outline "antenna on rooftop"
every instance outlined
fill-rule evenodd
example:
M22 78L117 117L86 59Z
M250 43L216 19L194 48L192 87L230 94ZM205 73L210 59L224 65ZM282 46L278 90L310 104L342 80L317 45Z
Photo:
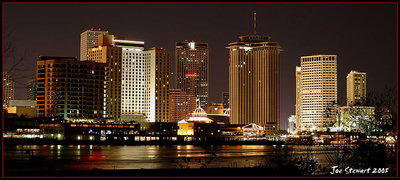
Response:
M256 34L256 12L254 12L254 34Z

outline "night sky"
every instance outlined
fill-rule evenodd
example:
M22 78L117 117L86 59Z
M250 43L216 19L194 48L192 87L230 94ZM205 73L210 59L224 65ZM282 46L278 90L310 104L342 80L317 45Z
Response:
M221 91L228 90L229 80L229 52L226 48L229 43L237 41L239 36L248 34L253 32L253 12L257 12L257 33L271 36L273 41L279 42L284 50L281 55L280 65L281 119L281 129L285 126L289 116L295 113L295 65L300 66L300 56L319 54L334 54L338 56L338 99L344 101L346 96L346 75L353 69L367 73L367 92L380 91L386 86L396 87L397 73L397 43L396 4L289 4L4 4L4 11L3 22L4 38L3 43L11 43L15 50L13 54L16 59L23 57L22 63L10 73L16 81L16 92L15 99L26 99L26 82L35 76L36 60L39 55L79 57L80 51L80 34L90 28L101 28L116 36L122 36L129 40L135 40L144 41L146 49L153 47L161 47L171 51L171 72L174 72L175 41L191 40L208 43L210 57L209 102L221 102ZM4 71L9 71L14 60L11 57L4 59ZM171 79L173 86L175 81Z

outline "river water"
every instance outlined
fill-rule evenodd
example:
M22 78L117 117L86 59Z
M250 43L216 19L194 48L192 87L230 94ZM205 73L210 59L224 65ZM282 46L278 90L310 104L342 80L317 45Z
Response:
M281 156L288 156L281 153L285 151L295 156L301 156L308 152L324 167L330 168L335 165L329 160L336 153L327 146L276 145L210 145L206 146L192 145L147 145L125 146L95 145L15 145L13 146L3 146L5 170L17 171L29 168L31 170L65 170L69 169L78 170L91 170L95 168L102 169L152 169L177 168L177 164L194 168L199 168L204 165L208 168L213 168L228 167L232 168L241 167L254 167L261 163L269 161L272 157ZM27 150L32 150L34 157L47 157L43 160L30 160L31 154L27 154ZM191 162L185 163L183 158L189 158Z

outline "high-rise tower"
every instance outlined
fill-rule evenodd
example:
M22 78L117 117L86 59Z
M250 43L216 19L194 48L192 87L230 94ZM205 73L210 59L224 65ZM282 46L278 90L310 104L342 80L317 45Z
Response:
M366 97L366 73L362 72L359 72L355 70L352 70L347 76L347 106L360 105Z
M301 89L302 85L301 76L302 74L301 67L296 66L296 70L295 74L296 80L296 97L295 112L296 128L296 132L299 132L301 129L301 99L302 101L301 94Z
M15 83L12 79L8 73L4 72L3 73L3 106L8 106L10 100L14 100Z
M83 118L96 119L105 118L104 85L106 64L87 61L79 61L73 57L62 57L40 56L37 62L37 95L38 117L49 117L60 116L66 119L73 118Z
M328 108L337 103L337 55L313 55L311 56L301 56L301 83L300 87L301 89L300 94L301 102L300 109L301 113L300 117L301 121L301 130L311 131L315 130L324 131L335 122L334 116L328 116Z
M30 79L28 82L27 87L27 99L30 100L36 100L37 92L37 83L36 78L32 78L34 79Z
M100 29L92 29L94 28L87 30L82 33L81 32L80 58L81 61L86 60L88 60L88 50L91 48L98 46L98 36L101 35L108 34L108 31L103 31Z
M255 12L254 14L254 34L240 36L240 40L229 44L230 53L229 66L229 97L231 110L230 115L232 124L245 124L254 123L265 126L268 134L273 135L279 128L280 117L279 70L279 65L281 46L276 42L271 41L270 36L256 34Z
M200 99L201 108L207 106L208 102L209 77L208 73L209 69L209 56L208 45L207 43L193 42L183 41L185 42L176 42L175 56L176 84L176 88L181 89L186 92Z
M102 63L106 63L107 67L106 74L106 82L105 97L107 118L114 118L114 120L119 121L121 120L121 97L122 77L121 73L122 69L122 48L115 46L114 41L114 35L99 35L99 46L89 49L88 56L88 60L97 62Z

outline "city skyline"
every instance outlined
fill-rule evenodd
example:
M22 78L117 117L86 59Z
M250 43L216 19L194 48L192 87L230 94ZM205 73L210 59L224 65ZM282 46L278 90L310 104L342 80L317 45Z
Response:
M147 48L155 46L164 48L171 52L170 62L171 70L175 73L173 60L176 56L173 54L175 42L184 40L205 42L209 44L210 58L210 102L219 102L221 92L228 90L229 69L228 62L229 58L226 46L229 42L235 42L238 35L244 35L252 32L252 13L257 11L258 19L258 33L272 36L285 50L281 55L281 67L280 72L281 92L281 108L280 119L282 128L288 117L295 112L295 78L293 74L294 67L300 64L299 60L301 56L320 54L333 54L338 55L338 100L345 101L346 95L346 74L353 69L368 73L368 92L381 91L385 85L396 86L396 31L395 5L391 4L334 4L266 4L227 4L223 5L163 4L159 5L141 4L131 4L121 5L103 4L99 5L89 4L48 5L44 4L6 4L4 10L4 30L5 34L12 32L12 37L4 36L5 43L11 41L16 48L16 55L20 57L25 49L29 50L24 61L24 67L18 68L24 72L24 78L11 77L17 81L15 99L26 99L26 85L28 80L34 76L36 60L39 55L70 56L79 57L80 50L79 46L80 34L89 28L101 28L112 34L120 35L132 40L144 41ZM5 58L3 71L9 70L13 61ZM100 12L105 8L115 13L104 14L87 12ZM51 23L54 28L43 29L43 22ZM122 20L132 18L139 15L143 15L131 23ZM63 24L67 20L75 20L75 26ZM180 16L179 10L184 10L191 13ZM165 21L162 14L168 12L169 21ZM112 17L121 18L121 23L114 22ZM156 23L141 25L151 19ZM65 15L70 9L74 9L74 14ZM27 31L20 24L25 24L31 30ZM202 16L198 16L199 12L210 12ZM58 13L51 17L47 17L53 11ZM339 13L325 14L326 11ZM194 18L198 23L190 23ZM171 84L175 84L175 80L171 78ZM57 21L52 21L53 17L57 17ZM187 26L183 26L182 22L187 22ZM379 46L370 46L378 43ZM316 23L320 25L314 27Z

